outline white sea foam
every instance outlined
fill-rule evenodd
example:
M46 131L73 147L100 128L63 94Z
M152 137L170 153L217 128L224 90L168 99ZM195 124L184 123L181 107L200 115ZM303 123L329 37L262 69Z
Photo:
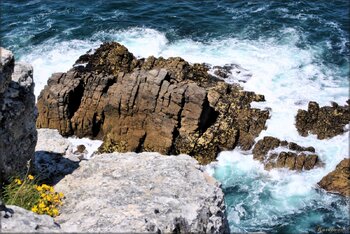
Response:
M90 40L75 40L63 42L49 41L45 44L34 48L21 58L34 66L34 77L36 84L35 92L37 96L49 77L54 72L63 72L71 68L75 60L82 54L92 48L97 48L102 41L115 40L125 45L135 56L146 57L151 55L167 57L180 56L191 62L205 62L214 65L236 64L249 71L252 76L243 85L245 89L265 95L266 103L253 103L254 107L271 108L271 117L267 122L267 129L260 134L259 139L265 136L274 136L282 140L293 141L303 146L314 146L318 155L325 164L325 167L303 172L293 172L283 169L265 171L261 163L255 161L249 152L244 152L238 149L221 153L215 167L208 167L208 171L212 173L227 185L246 185L239 188L247 191L247 198L242 200L253 205L249 206L250 212L246 211L244 207L238 204L234 207L229 207L229 219L236 224L243 222L268 223L272 225L279 218L275 214L289 214L305 208L315 201L327 204L331 203L334 195L323 195L316 191L317 183L324 175L333 170L340 161L348 155L348 134L340 135L328 140L319 140L313 135L306 137L300 137L294 125L297 109L306 109L309 101L316 101L322 105L326 105L333 101L344 104L348 97L348 90L349 82L347 78L340 75L349 72L340 70L345 68L332 67L325 65L319 58L324 49L315 45L302 49L296 45L302 37L296 28L287 28L281 31L282 39L241 40L234 38L230 38L219 40L212 40L205 43L186 39L169 42L165 34L152 29L142 28L133 28L128 30L103 32L98 33ZM269 196L267 203L260 196ZM252 213L258 217L251 217Z
M78 138L73 136L68 138L69 142L72 144L73 148L75 148L80 145L84 145L86 147L86 151L89 152L85 155L85 159L89 159L93 156L95 152L97 152L99 147L101 146L103 142L100 140L92 140L88 138Z

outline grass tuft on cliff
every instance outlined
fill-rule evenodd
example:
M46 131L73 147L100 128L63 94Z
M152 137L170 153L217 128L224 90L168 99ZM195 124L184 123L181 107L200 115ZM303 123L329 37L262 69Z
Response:
M52 186L45 184L38 185L33 175L27 175L23 178L11 178L10 183L4 186L2 197L5 204L8 205L15 205L39 214L45 214L50 216L55 217L59 215L59 207L63 204L64 194L56 192Z

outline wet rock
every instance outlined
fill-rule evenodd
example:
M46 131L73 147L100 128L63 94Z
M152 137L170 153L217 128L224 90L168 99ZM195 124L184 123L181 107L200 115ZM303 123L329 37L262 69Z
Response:
M137 59L123 46L117 43L105 43L92 54L83 55L78 60L75 67L66 73L56 73L49 79L48 84L39 96L37 105L39 112L37 124L38 128L57 128L62 135L75 135L79 137L91 137L97 139L103 139L104 143L100 149L101 152L155 151L165 154L177 154L184 153L195 157L202 163L207 163L214 160L218 152L239 146L244 149L250 149L254 143L254 140L265 127L266 120L269 116L269 111L251 108L250 103L254 101L264 101L264 96L249 92L243 91L240 86L227 84L208 74L208 67L202 64L191 64L178 57L169 59L150 57L146 59ZM86 62L86 66L78 65Z
M56 219L64 231L71 232L110 232L117 231L121 233L142 233L146 232L169 233L179 232L186 233L228 233L223 193L218 182L207 174L201 171L197 161L187 155L173 156L165 156L154 153L145 153L139 154L133 153L119 154L115 153L98 155L88 161L82 161L79 168L59 182L55 187L56 190L65 193L65 198L60 215Z
M324 177L322 179L318 184L320 187L330 192L335 193L341 194L341 195L349 197L350 195L350 188L349 190L350 184L350 159L346 158L341 161L336 167L336 169Z
M30 211L24 209L20 207L14 206L6 206L6 210L0 210L0 223L1 233L47 233L60 232L62 231L59 225L55 223L53 218L47 215L39 215Z
M247 70L236 64L227 64L223 66L214 66L213 69L213 73L218 77L226 80L230 82L240 82L244 83L248 81L252 76L252 74Z
M291 170L308 170L312 169L316 166L321 165L321 163L318 157L315 153L315 149L312 147L303 147L293 142L281 141L278 138L267 136L257 142L253 149L253 158L260 161L265 164L265 169L269 170L273 168L287 168Z
M83 145L79 145L78 144L77 149L74 153L85 153L86 151L86 147Z
M21 63L15 63L13 55L10 51L0 47L0 55L1 59L0 68L0 151L0 186L11 177L26 173L27 169L27 164L29 160L33 159L35 146L37 139L37 132L35 127L36 117L35 97L33 91L34 87L33 76L33 69L29 64Z
M306 136L310 133L312 134L316 134L318 139L322 139L331 138L338 135L342 134L346 131L344 127L350 122L350 113L349 100L347 101L348 105L340 106L338 104L333 102L331 106L319 107L318 103L314 102L309 102L308 110L298 110L296 117L296 127L300 135Z

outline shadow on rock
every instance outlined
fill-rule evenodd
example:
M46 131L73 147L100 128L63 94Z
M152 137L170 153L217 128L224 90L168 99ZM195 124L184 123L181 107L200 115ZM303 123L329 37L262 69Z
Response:
M56 184L67 175L72 173L76 169L79 167L79 161L73 161L65 157L60 154L44 151L36 151L35 153L34 168L34 172L41 182L46 183L52 185Z

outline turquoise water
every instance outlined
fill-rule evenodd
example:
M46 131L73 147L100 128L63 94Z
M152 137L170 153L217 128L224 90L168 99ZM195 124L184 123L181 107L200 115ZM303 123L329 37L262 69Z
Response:
M253 106L261 108L271 108L271 117L268 121L266 130L262 132L259 138L269 135L307 146L313 145L326 167L300 173L281 170L264 171L261 164L253 160L251 152L238 149L221 153L216 164L208 166L208 171L221 181L224 189L230 227L232 231L263 231L274 233L294 233L309 232L314 233L321 228L343 228L349 225L349 200L336 195L327 194L317 188L317 182L330 171L345 157L349 156L348 133L322 142L314 136L299 137L294 125L294 117L298 109L305 109L309 101L313 100L325 105L333 101L344 104L349 94L349 63L350 3L346 0L324 1L242 1L188 1L50 1L38 0L30 1L1 0L0 5L0 31L1 45L13 50L19 60L30 62L34 66L35 92L38 96L51 73L68 70L79 56L92 48L96 48L104 41L118 41L127 46L137 57L145 57L150 55L167 57L180 56L191 62L205 62L213 65L238 64L242 69L240 74L248 74L246 82L241 84L246 89L265 95L266 102L261 104L254 103ZM234 75L227 82L237 82L242 78Z

